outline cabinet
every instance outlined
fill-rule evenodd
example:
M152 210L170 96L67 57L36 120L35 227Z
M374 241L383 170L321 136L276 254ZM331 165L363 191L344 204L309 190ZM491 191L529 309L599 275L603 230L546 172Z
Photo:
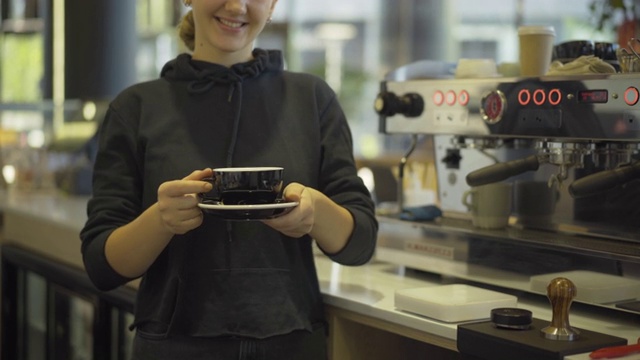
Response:
M326 305L326 312L329 325L329 355L331 360L340 360L344 359L357 360L419 359L455 360L460 358L455 341L435 335L423 332L403 326L328 305Z
M84 272L15 245L4 245L0 248L2 264L2 343L1 360L124 360L129 359L133 333L127 330L134 317L132 317L135 290L126 286L107 293L96 291ZM329 326L328 346L331 360L377 360L401 358L451 360L460 358L456 348L455 341L336 307L327 305L326 309Z
M14 245L3 245L1 249L2 297L2 319L1 358L9 360L128 360L131 346L131 333L126 328L131 324L135 291L126 287L107 293L97 292L84 272L46 257Z
M85 220L86 198L81 196L52 195L16 191L6 193L0 192L0 208L4 212L0 253L2 280L2 330L0 360L47 359L58 359L57 355L48 353L53 347L52 342L57 343L56 352L74 360L72 355L83 356L94 354L94 359L127 360L133 333L127 330L131 322L136 284L105 293L96 292L84 273L77 234ZM401 322L394 323L360 311L327 302L326 311L330 328L328 342L332 360L385 359L453 359L457 358L455 340L406 326ZM320 276L325 279L332 263L321 257ZM396 276L382 279L384 283L397 281ZM355 267L350 270L367 272L366 267ZM43 349L39 352L26 350L34 348ZM340 300L330 294L326 294L334 300Z

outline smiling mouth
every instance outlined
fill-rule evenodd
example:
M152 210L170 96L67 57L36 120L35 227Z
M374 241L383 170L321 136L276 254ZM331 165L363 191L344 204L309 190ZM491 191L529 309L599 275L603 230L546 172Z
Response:
M216 20L222 24L228 27L235 28L240 28L246 25L247 23L231 21L216 17Z

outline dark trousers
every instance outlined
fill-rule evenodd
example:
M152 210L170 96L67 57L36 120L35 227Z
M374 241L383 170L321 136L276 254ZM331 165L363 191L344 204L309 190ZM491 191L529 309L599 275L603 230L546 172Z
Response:
M304 331L295 331L289 334L275 336L264 339L257 339L238 337L201 338L181 336L174 336L160 340L151 340L136 334L133 345L133 353L132 360L198 360L203 359L220 360L327 360L327 341L325 327L320 327L312 332Z

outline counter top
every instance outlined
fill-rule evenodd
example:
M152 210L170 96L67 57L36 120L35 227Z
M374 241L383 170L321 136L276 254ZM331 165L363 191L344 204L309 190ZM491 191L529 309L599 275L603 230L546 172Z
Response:
M83 226L87 219L86 208L89 197L69 195L55 190L48 190L46 191L34 191L30 192L14 191L0 191L0 210L36 218L41 222L52 223L78 233Z
M447 339L454 343L456 339L457 324L447 323L397 310L394 305L395 290L442 285L452 279L375 260L366 265L357 267L342 266L332 262L317 250L316 264L324 300L328 305ZM59 193L31 193L5 192L0 194L0 208L4 214L3 241L21 245L52 257L61 262L81 267L80 242L78 234L86 219L86 197L70 196ZM626 338L630 344L636 343L640 334L640 327L635 316L625 316L619 313L606 312L602 309L581 306L571 309L570 320L572 326ZM527 294L518 297L518 306L532 311L535 318L551 321L551 307L545 298ZM576 360L589 359L587 354L566 357L566 360Z
M376 261L362 267L347 267L336 264L323 257L317 257L316 263L325 303L431 334L437 335L455 341L457 337L457 323L447 323L398 310L394 305L394 295L396 290L443 285L442 281L439 277L421 273L404 267ZM626 338L629 344L635 344L640 336L640 327L637 322L622 315L611 314L583 307L579 309L572 308L570 314L570 322L573 327L580 329L586 329ZM550 321L552 314L550 304L541 298L519 296L518 307L532 311L534 317ZM566 356L564 360L589 360L588 354ZM636 359L640 360L640 356L631 355L620 359L625 360Z
M52 258L65 264L79 268L84 268L80 252L80 242L79 233L87 218L86 209L88 197L67 195L61 192L51 191L25 191L0 191L0 210L3 216L2 241L16 243L36 253Z

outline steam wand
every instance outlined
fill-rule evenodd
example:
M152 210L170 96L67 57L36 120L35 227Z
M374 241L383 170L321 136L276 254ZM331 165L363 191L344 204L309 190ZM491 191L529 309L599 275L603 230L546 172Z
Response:
M410 146L403 156L400 161L398 173L397 196L398 212L400 215L403 211L404 207L404 191L403 187L404 183L404 169L409 157L415 149L417 144L418 136L417 134L412 134Z
M562 185L564 181L568 179L568 169L567 165L563 164L559 164L559 172L556 174L551 175L548 181L548 185L550 189L551 188L556 184L558 185L558 188L562 188Z

